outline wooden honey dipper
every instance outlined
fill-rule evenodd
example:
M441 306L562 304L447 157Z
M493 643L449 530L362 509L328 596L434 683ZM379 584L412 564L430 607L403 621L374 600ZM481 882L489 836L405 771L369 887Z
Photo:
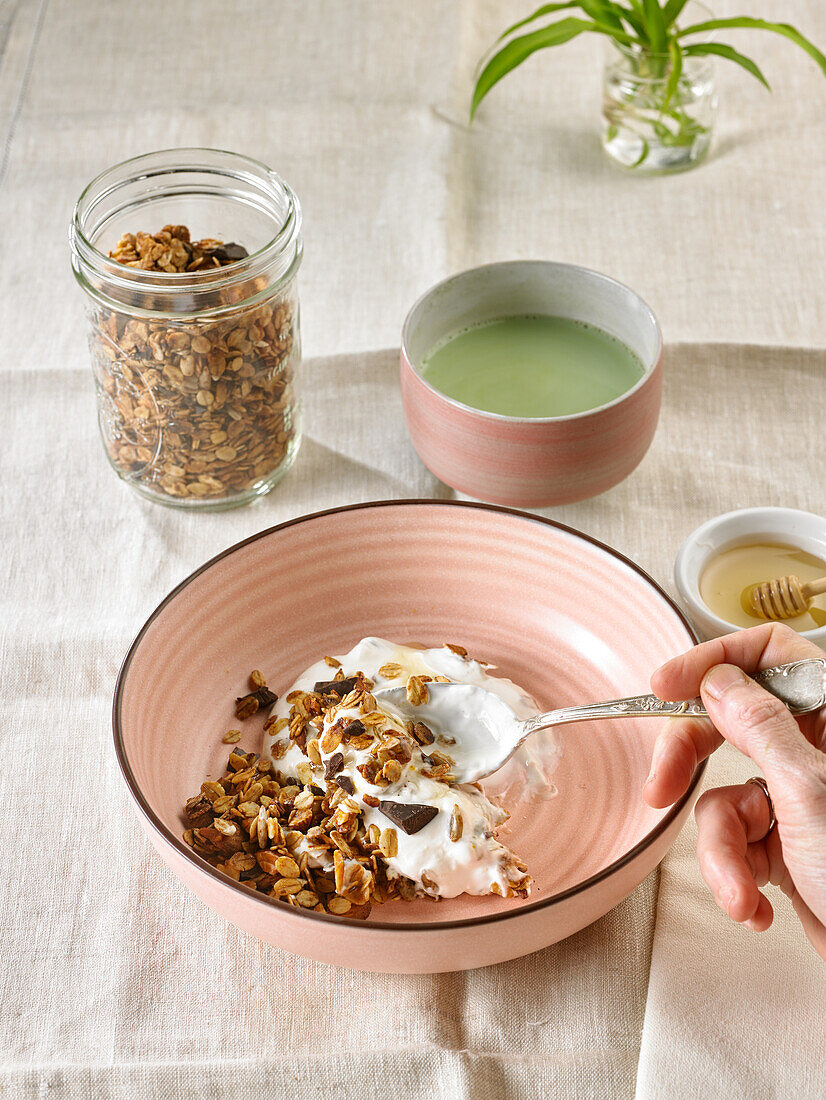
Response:
M783 620L802 614L808 610L813 597L826 591L826 576L804 583L796 575L789 575L747 587L742 594L742 604L746 611L760 618L771 620Z

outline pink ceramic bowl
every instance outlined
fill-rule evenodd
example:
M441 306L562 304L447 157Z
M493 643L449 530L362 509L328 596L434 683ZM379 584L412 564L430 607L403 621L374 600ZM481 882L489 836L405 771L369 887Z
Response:
M217 556L177 587L153 613L128 652L117 683L113 716L115 745L121 768L151 842L185 885L230 922L272 944L321 961L366 970L397 972L437 972L480 967L538 950L588 925L625 898L661 860L686 819L697 792L702 766L685 798L666 812L645 806L640 795L659 725L656 720L618 720L561 727L562 761L554 776L559 796L507 804L512 816L503 833L536 877L533 894L523 901L469 897L378 906L366 922L301 911L245 889L205 863L182 841L184 804L207 776L221 775L229 750L220 740L225 730L238 725L232 706L251 669L260 668L278 692L319 655L345 651L365 634L428 644L457 641L532 691L543 708L646 692L651 672L665 659L693 645L694 637L679 610L637 566L587 537L547 520L474 503L411 501L358 505L298 519L264 531ZM258 750L263 722L259 716L245 722L242 747Z
M573 265L539 261L515 261L478 267L454 276L433 287L413 307L404 324L401 353L401 385L404 411L410 437L422 461L438 478L464 494L497 504L529 508L563 504L594 496L616 485L635 469L651 444L658 420L662 387L662 338L658 324L648 306L629 288L604 275ZM525 419L479 411L444 395L424 380L419 368L427 353L446 337L471 325L519 314L547 314L587 322L618 338L640 358L645 374L633 388L609 404L585 412L562 417Z

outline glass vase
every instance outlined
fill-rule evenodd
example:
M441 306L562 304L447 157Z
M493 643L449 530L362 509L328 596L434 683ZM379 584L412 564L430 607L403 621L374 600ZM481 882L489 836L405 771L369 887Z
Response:
M669 95L668 85L671 72L671 59L666 55L658 55L636 48L612 45L611 55L604 69L602 143L606 153L616 164L639 173L654 174L683 171L700 163L710 147L717 103L712 61L705 57L685 57L681 76L673 93Z

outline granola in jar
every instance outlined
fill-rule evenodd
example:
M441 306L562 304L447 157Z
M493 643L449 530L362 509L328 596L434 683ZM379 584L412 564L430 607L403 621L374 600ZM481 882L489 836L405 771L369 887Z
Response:
M89 295L89 344L98 399L99 423L106 452L117 473L143 495L160 502L191 508L219 508L245 503L268 491L292 464L300 441L300 420L295 378L300 359L296 273L301 255L300 212L292 191L260 165L260 189L282 187L285 212L273 211L271 227L263 216L249 231L250 242L225 241L217 235L195 240L185 224L168 224L154 233L126 230L103 252L104 231L93 223L98 204L86 196L105 177L118 173L134 185L130 161L91 184L76 208L72 235L75 275ZM239 158L206 150L179 150L138 159L166 158L172 183L188 160L213 160L230 174ZM227 217L218 205L214 218ZM287 218L280 231L278 218Z

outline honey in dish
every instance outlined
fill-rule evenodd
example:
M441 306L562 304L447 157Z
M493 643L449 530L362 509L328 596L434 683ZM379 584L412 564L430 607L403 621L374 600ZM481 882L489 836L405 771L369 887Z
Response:
M750 627L765 621L751 613L744 602L744 596L752 585L789 575L797 575L803 583L826 575L826 561L793 546L763 542L756 542L725 549L710 561L700 577L699 586L701 598L714 614L726 621L740 627ZM783 621L798 631L812 630L826 625L826 593L813 598L808 612Z

